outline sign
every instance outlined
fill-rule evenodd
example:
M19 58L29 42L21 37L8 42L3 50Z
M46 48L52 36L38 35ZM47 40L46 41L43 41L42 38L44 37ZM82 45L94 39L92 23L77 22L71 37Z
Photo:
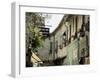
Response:
M44 37L48 37L49 35L49 30L50 32L49 28L42 27L38 27L42 30L39 31L42 32L42 33Z

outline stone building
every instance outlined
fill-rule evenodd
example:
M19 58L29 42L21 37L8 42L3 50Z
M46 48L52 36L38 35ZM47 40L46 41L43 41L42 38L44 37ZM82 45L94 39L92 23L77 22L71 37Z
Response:
M44 46L40 49L38 51L39 55L43 56L42 59L45 60L49 60L47 61L59 59L59 60L57 61L62 60L61 63L59 63L57 64L68 65L85 64L89 64L90 63L89 56L89 33L90 31L89 26L90 28L89 23L89 19L90 19L89 15L64 15L64 16L56 29L51 33L50 33L49 37L46 38L44 44Z

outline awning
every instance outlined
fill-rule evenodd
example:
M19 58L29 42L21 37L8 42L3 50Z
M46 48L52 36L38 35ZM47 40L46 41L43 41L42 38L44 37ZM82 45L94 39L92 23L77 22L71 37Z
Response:
M32 51L32 54L31 59L32 63L43 63L41 59L34 53Z

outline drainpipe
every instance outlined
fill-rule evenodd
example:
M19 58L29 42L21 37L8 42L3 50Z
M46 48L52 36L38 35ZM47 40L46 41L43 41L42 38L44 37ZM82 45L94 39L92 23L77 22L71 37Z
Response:
M53 38L54 38L54 41L53 46L54 44L53 51L53 59L55 59L55 34Z
M80 42L79 44L80 38L80 33L77 34L78 46L78 55L77 53L78 57L78 63L79 65L79 61L80 57L79 59L80 55Z

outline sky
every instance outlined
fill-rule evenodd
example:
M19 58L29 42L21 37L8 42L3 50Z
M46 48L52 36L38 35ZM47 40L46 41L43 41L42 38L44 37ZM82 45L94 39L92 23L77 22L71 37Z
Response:
M49 27L50 29L50 33L52 33L58 26L62 19L64 15L62 14L48 14L48 16L45 20L45 25L50 25L48 26L44 26L48 28Z

